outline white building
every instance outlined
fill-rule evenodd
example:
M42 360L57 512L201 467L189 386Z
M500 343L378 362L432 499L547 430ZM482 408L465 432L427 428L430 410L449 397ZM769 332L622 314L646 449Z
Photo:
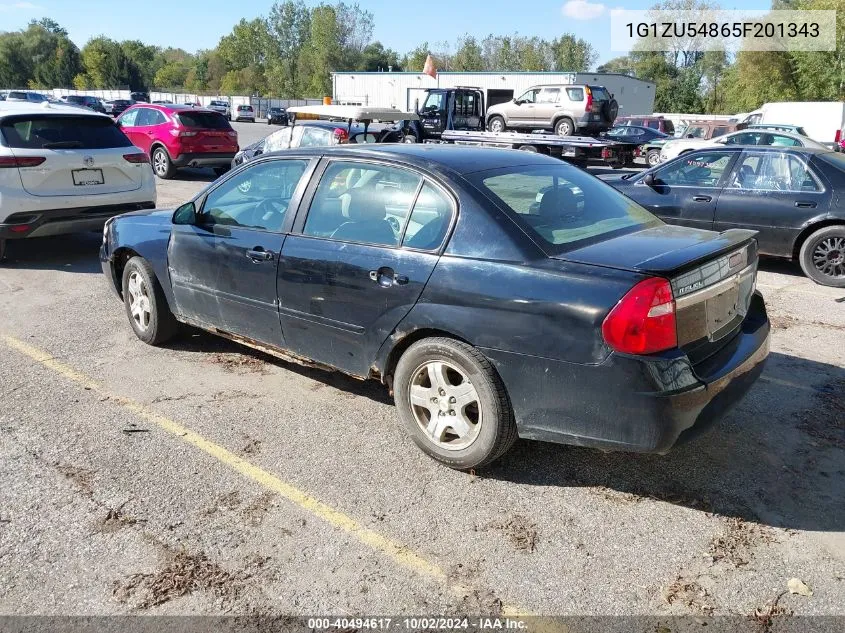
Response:
M390 106L406 110L412 110L417 99L422 100L422 91L428 88L444 88L460 86L474 86L485 90L487 106L507 101L520 94L532 86L543 84L583 84L603 85L612 93L619 104L619 116L652 113L655 95L654 83L619 74L599 73L527 72L439 72L436 80L420 72L335 72L333 76L333 101L339 104Z

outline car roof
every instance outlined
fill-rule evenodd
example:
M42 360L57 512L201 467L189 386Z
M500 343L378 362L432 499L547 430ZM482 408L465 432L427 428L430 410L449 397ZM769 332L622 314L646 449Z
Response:
M541 154L508 149L436 144L387 143L389 144L343 145L300 148L275 152L265 156L308 155L321 155L329 157L366 158L381 158L397 160L412 166L431 169L444 168L454 173L462 175L499 168L518 166L537 166L560 165L561 161Z
M751 149L755 151L784 153L799 154L803 155L830 154L836 153L834 150L823 147L809 147L766 145L727 145L719 147L713 147L699 148L685 153L681 155L687 157L704 153L709 153L715 150L735 152L744 151Z
M39 103L6 101L0 102L0 118L9 116L30 115L60 115L93 116L102 117L110 119L108 115L75 106L56 103L43 102Z

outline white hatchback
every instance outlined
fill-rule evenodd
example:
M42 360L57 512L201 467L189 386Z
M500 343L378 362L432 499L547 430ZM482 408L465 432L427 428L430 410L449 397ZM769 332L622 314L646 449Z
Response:
M4 256L6 240L71 233L81 231L101 230L107 219L127 211L155 208L156 190L148 155L134 146L109 116L71 106L0 101L0 260Z
M255 122L255 112L252 106L244 104L245 105L239 105L235 110L233 117L235 121L249 120L250 121Z

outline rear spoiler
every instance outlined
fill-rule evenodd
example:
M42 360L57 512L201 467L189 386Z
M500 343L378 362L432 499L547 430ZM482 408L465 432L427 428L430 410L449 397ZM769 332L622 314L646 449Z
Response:
M758 232L753 230L739 229L730 229L721 233L712 240L696 244L696 245L664 253L636 264L633 268L659 274L676 273L683 269L688 269L705 260L711 260L715 256L729 251L754 239Z

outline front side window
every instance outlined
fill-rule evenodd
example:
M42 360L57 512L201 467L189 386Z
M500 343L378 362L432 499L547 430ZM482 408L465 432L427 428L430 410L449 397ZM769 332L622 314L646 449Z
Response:
M684 132L684 136L688 138L705 138L707 131L707 127L697 126L688 126Z
M386 246L398 246L422 178L412 172L387 166L343 161L331 164L323 174L311 204L303 231L304 235Z
M521 95L517 100L518 102L525 103L535 103L537 96L539 92L539 89L530 89Z
M281 231L290 202L307 167L307 160L276 160L255 164L226 181L209 193L205 201L199 223L209 226L225 226L257 229L276 232Z
M423 107L423 111L430 113L440 112L444 110L444 93L438 92L430 92Z
M676 160L655 172L655 183L659 185L707 187L717 187L734 154L722 151L724 152L710 152L694 155L686 155Z
M548 252L556 254L648 227L661 225L661 221L636 203L608 185L573 167L564 165L552 166L518 166L478 172L468 176L474 185L500 206L509 212L512 218L527 232L538 238Z
M142 110L139 108L129 110L122 115L119 119L121 126L126 127L131 127L137 125L136 121L139 113Z

